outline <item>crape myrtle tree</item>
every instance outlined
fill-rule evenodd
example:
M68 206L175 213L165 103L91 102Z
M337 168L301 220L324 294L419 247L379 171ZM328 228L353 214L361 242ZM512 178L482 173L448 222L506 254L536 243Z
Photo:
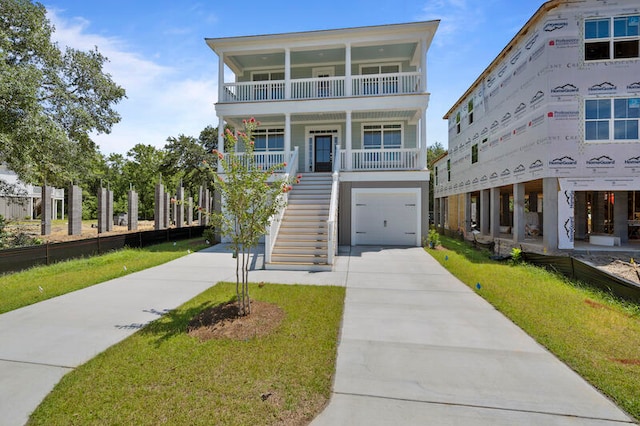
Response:
M236 292L239 316L248 315L251 311L248 284L248 276L251 250L258 246L260 237L263 235L271 217L284 207L285 201L281 195L292 188L287 179L277 177L274 171L286 167L286 163L274 165L265 170L255 162L253 132L259 124L255 119L243 120L244 130L235 135L228 128L225 132L225 154L214 150L223 173L217 175L214 181L215 190L220 194L223 206L222 211L212 213L212 222L222 237L228 238L236 256ZM245 152L236 152L235 148L237 144L241 144Z
M103 66L108 59L95 49L86 52L68 48L63 51L50 39L55 28L46 17L46 10L42 4L24 0L0 0L0 162L4 162L26 183L62 186L87 173L91 167L90 160L98 149L89 136L90 133L109 133L113 125L120 120L120 116L113 108L125 95L125 91L112 80L109 74L104 73Z

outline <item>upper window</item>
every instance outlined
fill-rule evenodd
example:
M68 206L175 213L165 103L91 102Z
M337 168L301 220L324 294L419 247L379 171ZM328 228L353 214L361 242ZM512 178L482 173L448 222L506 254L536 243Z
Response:
M585 20L584 28L585 46L585 61L616 59L639 58L640 34L639 30L640 24L640 15L619 17L591 19Z
M474 164L478 162L478 144L474 144L471 148L471 163Z
M393 94L398 93L398 77L396 74L400 72L400 64L382 64L380 65L365 65L361 66L362 82L362 91L364 95Z
M372 124L363 126L363 145L364 149L388 149L401 148L402 144L402 124Z
M585 140L590 141L639 141L640 113L640 97L633 98L595 99L587 99L585 102Z
M254 138L254 150L258 152L271 151L284 151L284 129L256 129L253 134Z
M473 107L473 100L470 100L468 103L468 118L469 124L472 124L474 120Z

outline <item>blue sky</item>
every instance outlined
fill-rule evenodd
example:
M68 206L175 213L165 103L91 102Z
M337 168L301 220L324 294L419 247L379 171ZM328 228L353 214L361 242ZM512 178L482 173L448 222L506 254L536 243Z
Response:
M428 55L428 84L431 97L428 112L428 145L438 142L447 147L446 122L441 118L544 1L536 0L396 0L336 1L309 2L293 1L259 2L251 0L237 1L200 1L190 0L122 1L53 0L43 3L56 30L54 38L59 44L87 50L95 46L111 60L106 69L127 92L128 97L117 106L122 118L109 135L98 135L94 137L104 155L114 152L124 154L138 142L162 148L168 137L183 134L197 137L205 125L217 125L214 107L217 97L217 56L205 45L204 38L277 33L400 23L436 19L442 20Z

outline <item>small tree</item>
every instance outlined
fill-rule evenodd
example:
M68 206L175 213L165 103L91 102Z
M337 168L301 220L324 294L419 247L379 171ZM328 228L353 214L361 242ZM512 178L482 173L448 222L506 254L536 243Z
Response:
M281 195L292 188L285 178L276 178L275 171L286 166L286 163L276 164L267 169L256 163L254 155L254 143L252 135L259 123L252 117L250 120L243 120L244 130L234 135L228 128L225 133L225 154L213 149L224 172L217 175L214 181L215 190L220 194L223 206L221 212L212 213L212 222L222 236L229 238L236 257L236 290L239 315L247 315L251 313L248 285L248 276L251 250L258 246L260 237L263 235L271 217L284 207L284 199ZM245 152L236 152L236 147L240 143Z

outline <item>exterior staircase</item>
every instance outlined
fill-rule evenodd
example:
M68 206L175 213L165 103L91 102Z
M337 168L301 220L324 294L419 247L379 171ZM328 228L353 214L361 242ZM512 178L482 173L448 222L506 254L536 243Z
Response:
M328 264L328 236L327 221L330 207L332 178L331 173L308 173L301 176L300 183L294 185L288 197L288 205L285 211L271 257L271 263L265 265L267 269L319 271L332 270L332 265Z

